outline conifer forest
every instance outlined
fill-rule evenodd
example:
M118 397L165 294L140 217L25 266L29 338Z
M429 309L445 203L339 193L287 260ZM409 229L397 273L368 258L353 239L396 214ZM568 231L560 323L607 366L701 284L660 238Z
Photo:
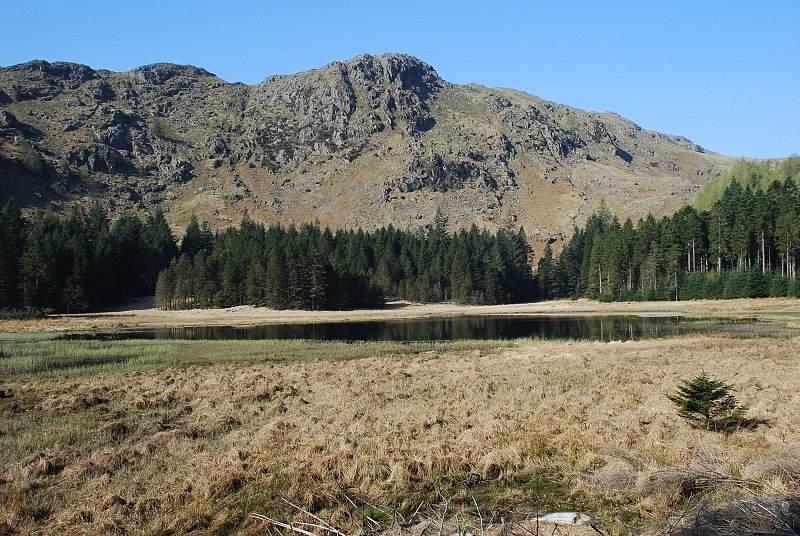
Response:
M143 219L127 213L111 222L96 203L85 214L76 209L64 218L43 210L26 219L12 200L0 208L0 308L7 310L49 310L69 313L96 310L139 296L155 295L157 306L166 309L225 307L247 304L282 309L344 309L378 307L391 299L485 305L580 297L610 301L629 300L677 300L800 295L797 272L800 245L800 193L793 177L764 186L732 181L707 211L687 205L671 216L621 222L603 206L564 244L558 256L550 243L535 261L524 231L503 228L494 233L473 227L448 233L446 218L438 214L430 228L413 232L387 227L373 231L321 229L318 225L266 226L245 218L239 226L216 231L193 218L179 242L172 233L162 211L156 210Z

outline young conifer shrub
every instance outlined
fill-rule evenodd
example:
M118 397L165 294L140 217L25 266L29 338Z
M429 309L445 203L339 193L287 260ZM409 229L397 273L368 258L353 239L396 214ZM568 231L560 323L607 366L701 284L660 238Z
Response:
M740 404L732 392L732 386L724 381L711 378L704 372L690 380L682 380L675 394L666 395L675 405L679 415L697 427L704 427L710 430L726 431L738 426L746 414L748 407Z

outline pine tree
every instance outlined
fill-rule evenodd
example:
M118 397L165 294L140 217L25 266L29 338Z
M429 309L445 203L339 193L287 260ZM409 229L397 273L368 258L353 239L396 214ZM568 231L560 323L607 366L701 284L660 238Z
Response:
M538 261L537 280L540 299L549 300L556 296L555 291L555 265L552 248L549 243L545 247L542 256Z
M695 426L703 426L707 429L726 430L738 424L744 417L749 407L740 405L732 392L732 385L720 380L712 379L704 372L690 380L682 380L677 392L666 396L675 404L679 415Z
M285 283L286 273L286 266L282 252L271 250L268 255L266 267L265 282L265 300L266 306L276 309L285 309L289 306L288 294Z
M628 218L623 225L621 229L621 236L620 267L624 274L625 299L631 299L637 285L638 263L639 259L636 258L636 230L634 229L632 221Z
M101 256L103 265L100 271L104 286L103 299L104 303L115 303L131 297L149 295L154 289L147 284L145 277L147 261L144 254L143 227L142 223L136 215L125 213L113 222L103 243Z
M789 279L794 280L796 276L797 258L800 240L800 226L797 221L800 217L800 193L796 184L792 178L788 178L783 184L779 201L775 226L775 237L777 249L781 259L782 273Z
M577 298L583 296L584 289L581 278L581 268L583 264L583 260L582 256L584 248L584 242L585 234L584 230L576 228L571 239L565 246L556 264L556 278L557 290L555 294L556 297L568 297Z
M450 276L450 286L452 290L452 297L453 301L463 304L468 303L473 291L473 281L469 261L469 255L467 249L467 242L468 238L466 232L462 230L453 241L452 252L452 262Z
M23 299L26 306L54 308L59 301L56 296L57 285L56 272L57 253L55 247L58 241L54 239L54 230L56 222L52 214L38 213L32 222L31 229L26 238L25 245L20 260L20 276L23 289Z
M260 307L266 306L266 270L262 263L256 259L253 259L246 273L245 291L246 303Z
M7 307L20 304L21 299L19 289L19 263L24 249L26 236L21 211L12 199L6 203L0 210L0 307Z
M195 306L195 295L192 262L188 255L181 255L174 267L175 281L175 286L174 299L180 309L188 309Z
M214 237L207 222L203 222L202 227L198 222L196 217L193 213L192 216L181 241L180 254L186 254L193 258L200 250L210 255L213 245Z
M155 301L156 307L166 310L176 309L175 298L175 266L176 262L174 258L170 265L159 273L156 284L155 291Z
M205 252L201 250L195 256L192 261L193 269L192 275L194 282L195 299L198 307L213 307L215 304L215 297L218 287L215 275L217 271L211 260Z
M170 229L162 210L157 209L147 216L142 232L144 251L146 258L144 280L145 288L153 289L157 275L163 268L169 265L170 260L176 257L178 252L175 238Z
M309 295L310 306L312 310L322 310L327 308L328 302L328 283L330 276L329 272L330 270L329 265L319 251L314 251L311 256L311 260L309 274L309 287L308 291Z

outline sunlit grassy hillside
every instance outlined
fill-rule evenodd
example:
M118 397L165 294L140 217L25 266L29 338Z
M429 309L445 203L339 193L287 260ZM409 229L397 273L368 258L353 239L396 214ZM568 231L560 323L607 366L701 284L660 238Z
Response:
M754 189L758 188L766 191L771 183L776 180L783 182L791 176L796 182L800 177L800 157L796 156L781 160L747 160L743 159L736 163L731 169L720 176L707 182L699 191L693 205L699 210L709 210L716 200L720 199L726 188L735 180L739 182L744 186L749 186Z

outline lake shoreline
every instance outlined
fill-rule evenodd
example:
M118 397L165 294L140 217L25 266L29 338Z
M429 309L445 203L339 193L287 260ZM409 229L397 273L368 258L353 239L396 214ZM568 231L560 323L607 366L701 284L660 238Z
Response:
M603 315L669 316L728 318L750 318L765 321L784 321L790 327L800 327L800 300L787 298L764 298L760 299L707 300L672 302L601 302L585 299L488 306L470 306L447 303L417 304L406 302L391 302L383 309L334 311L277 310L246 305L223 309L201 309L165 311L150 307L148 301L136 303L129 307L105 312L65 315L51 315L41 319L11 320L0 321L0 333L92 331L101 331L169 327L216 326L254 326L272 324L328 323L358 321L438 318L470 316Z

